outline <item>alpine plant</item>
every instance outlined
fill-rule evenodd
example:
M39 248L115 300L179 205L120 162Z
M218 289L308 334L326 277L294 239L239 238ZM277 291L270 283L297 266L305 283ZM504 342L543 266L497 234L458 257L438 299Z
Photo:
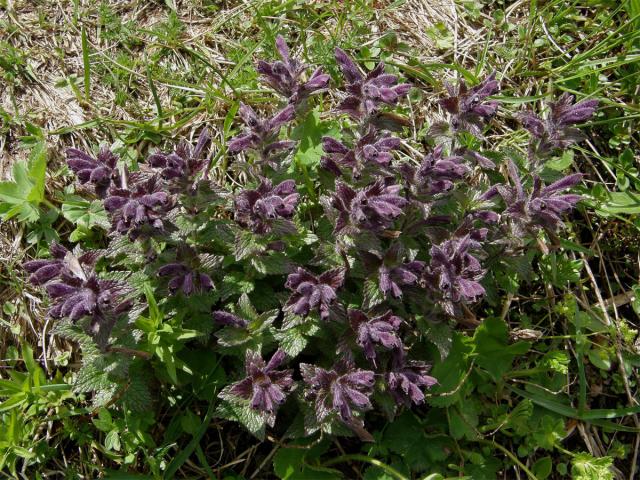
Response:
M248 89L238 111L242 125L224 146L211 141L227 134L213 125L203 128L194 146L183 140L174 148L153 148L147 158L134 162L126 155L104 146L97 154L69 148L66 161L77 182L78 191L103 207L112 227L105 232L94 232L84 249L52 244L49 257L23 264L31 282L48 293L48 314L61 333L76 339L88 335L99 349L88 349L82 366L104 379L95 383L94 404L132 401L119 393L128 389L150 400L150 390L162 391L164 383L183 384L203 366L188 365L188 349L211 349L228 382L218 387L216 416L241 422L255 435L264 439L266 427L284 432L294 423L304 426L306 435L351 434L371 441L368 424L381 416L366 413L379 408L389 415L407 408L425 408L428 391L438 380L429 375L431 360L418 345L439 340L430 336L432 322L449 329L481 320L486 308L495 311L500 289L493 270L495 262L530 261L566 228L566 219L581 198L572 189L581 183L581 174L542 176L545 161L583 137L575 125L591 118L598 102L563 95L543 114L528 110L516 115L531 137L526 158L493 150L486 142L500 107L494 96L499 90L498 74L492 74L472 85L446 83L446 91L437 108L447 122L422 128L419 117L408 121L406 113L425 109L404 107L412 86L381 62L368 72L341 49L335 49L336 68L306 65L279 35L276 40L277 60L257 62L259 77L276 97L254 110ZM407 132L415 123L428 137ZM168 374L154 375L166 361Z

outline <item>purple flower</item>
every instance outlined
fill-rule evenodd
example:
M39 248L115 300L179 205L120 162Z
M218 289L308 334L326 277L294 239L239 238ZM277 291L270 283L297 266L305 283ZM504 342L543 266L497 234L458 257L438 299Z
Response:
M411 88L411 84L397 84L398 78L394 75L384 73L384 63L380 62L374 69L365 76L361 72L357 65L351 60L343 50L336 48L335 55L337 63L340 68L347 83L345 87L348 95L338 107L338 111L346 113L356 120L369 116L376 112L382 104L395 105L402 96L406 95Z
M290 57L289 49L284 39L280 35L276 39L276 46L282 60L270 63L260 60L257 65L256 69L269 86L270 86L279 93L289 99L289 103L297 105L313 94L323 90L327 87L330 77L319 68L314 71L306 82L302 78L306 70L307 66L297 60Z
M492 170L496 168L496 164L491 160L485 156L473 150L464 147L455 150L456 156L462 156L466 159L478 165L482 168Z
M162 169L161 174L165 180L181 180L185 183L191 183L194 179L193 177L203 170L206 166L206 147L210 143L211 138L206 128L201 132L196 145L193 149L189 143L183 140L178 145L174 152L168 153L157 152L149 156L148 163L153 167ZM185 185L180 185L184 188Z
M149 231L162 230L164 226L163 220L170 206L169 197L166 192L162 191L162 187L157 177L153 176L148 179L135 182L131 189L120 189L112 188L104 202L105 210L110 213L113 229L122 234L129 232L130 237L134 239L140 235ZM132 179L136 178L132 174Z
M425 397L423 392L423 388L429 388L438 383L436 379L428 375L431 366L424 362L412 360L407 360L404 351L400 350L393 358L391 371L387 373L386 378L389 388L394 398L398 404L403 404L409 408L412 404L419 405L423 403Z
M54 303L48 314L53 318L61 318L66 317L75 322L86 316L91 316L95 322L103 319L113 313L119 314L128 309L130 305L129 302L118 303L118 299L124 292L124 288L120 283L110 280L99 280L92 271L86 278L80 278L66 279L60 282L47 284L46 289Z
M336 234L349 226L354 228L376 232L381 232L391 227L395 219L403 213L403 207L407 205L407 200L399 195L401 187L397 185L389 185L385 179L378 179L373 183L357 191L342 182L336 180L336 190L332 198L332 205L338 212L338 217L334 231Z
M353 417L353 411L364 411L372 408L369 398L373 391L374 381L374 372L366 370L356 369L354 365L343 360L337 362L330 371L310 364L301 363L300 368L303 379L307 386L305 397L315 403L315 411L318 422L324 422L331 414L337 414L341 420L349 425L362 424Z
M32 273L31 278L36 285L44 284L51 301L48 314L52 319L67 318L74 322L86 317L91 317L90 331L100 346L104 346L109 338L109 334L118 317L131 307L131 301L122 299L129 289L117 281L98 279L93 268L100 255L98 251L89 251L82 254L70 252L55 242L50 249L54 258L50 260L37 260L25 263L25 269Z
M403 321L401 318L392 314L391 309L382 315L376 317L370 318L361 310L349 310L349 320L352 328L356 334L356 342L363 350L365 357L375 365L376 353L375 346L379 345L389 350L402 348L402 343L397 334L399 328Z
M360 138L354 147L350 149L337 140L331 137L323 137L322 142L323 149L326 155L321 158L321 166L339 176L342 174L341 169L345 168L350 170L353 178L360 178L365 168L374 173L384 172L385 168L389 166L393 158L391 151L400 148L401 140L386 133L382 134L371 127L368 133Z
M486 292L479 282L483 277L485 272L477 258L468 252L475 244L468 234L465 237L448 240L439 245L432 246L430 251L431 261L423 273L423 277L428 288L440 298L440 302L447 313L453 315L455 311L455 305L472 302Z
M96 193L99 197L104 198L109 187L111 186L112 182L119 183L119 174L117 168L118 157L106 147L100 150L98 155L95 159L86 153L74 148L69 148L66 152L68 165L75 173L81 184L91 183Z
M42 285L57 279L61 279L65 281L69 279L82 278L86 278L86 269L92 267L98 259L100 255L98 251L90 251L75 255L57 242L53 242L50 248L52 259L41 259L25 262L22 267L31 274L29 280L33 285Z
M285 359L285 353L281 349L275 352L267 364L258 353L247 350L245 361L246 378L232 385L229 393L250 401L250 407L267 415L267 421L271 427L274 423L276 410L285 400L287 395L291 390L293 386L292 370L277 370Z
M200 293L213 289L213 282L208 274L193 269L182 263L170 263L161 267L158 271L158 276L166 276L170 277L168 284L169 291L175 295L180 289L185 296L189 296L195 293Z
M346 271L343 267L327 271L319 276L316 276L299 266L296 271L288 276L285 287L293 292L286 304L285 310L301 316L306 317L311 310L318 310L321 320L328 320L330 315L330 308L337 299L336 291L343 285Z
M269 179L261 178L259 186L254 190L246 190L237 195L235 202L235 220L242 226L249 229L255 233L264 234L271 232L274 220L283 219L288 221L293 215L299 197L294 180L287 180L274 187Z
M35 285L41 285L59 276L65 266L64 258L70 253L65 247L53 241L50 251L53 259L39 259L26 262L23 264L23 268L30 274L29 281Z
M239 113L246 126L245 133L239 135L229 140L228 145L229 153L234 154L251 149L257 151L260 156L260 160L267 163L274 164L274 153L283 152L287 152L293 149L295 142L291 141L278 141L277 138L282 126L295 118L295 106L289 105L269 119L261 119L251 107L241 103L239 109Z
M406 163L401 166L400 170L404 177L406 182L413 188L418 195L426 195L431 196L449 191L454 186L454 182L461 179L470 172L470 168L463 163L464 158L457 155L446 157L443 156L443 146L440 145L435 148L433 152L425 156L420 166L416 168Z
M567 176L546 187L538 176L533 176L533 189L527 197L515 164L511 160L507 164L510 177L514 183L514 187L497 186L497 190L504 200L507 208L503 214L510 218L515 229L514 233L519 236L524 235L526 230L534 232L541 228L545 229L549 234L554 234L558 228L563 226L561 216L573 208L577 202L581 200L581 196L574 194L564 194L560 192L578 184L582 177L581 173Z
M219 324L224 326L228 326L241 329L246 329L249 324L247 320L225 311L214 311L212 315L215 322Z
M400 250L400 245L396 243L388 250L382 258L373 252L367 252L363 251L359 252L366 270L377 275L380 291L386 296L390 294L395 298L400 298L402 295L402 287L414 285L418 282L425 267L425 263L421 261L411 261L402 263L402 254Z
M440 105L452 115L451 124L454 131L468 131L476 135L480 135L484 123L495 114L498 108L498 101L485 101L486 98L496 93L499 89L499 84L495 79L495 73L492 74L476 86L469 89L463 79L460 81L457 89L448 83L445 85L449 95L449 97L440 100Z
M91 316L93 324L102 322L106 319L120 314L130 307L130 303L125 301L119 301L120 297L126 292L121 283L115 281L98 279L93 268L100 255L97 251L91 251L76 255L57 243L53 243L51 249L53 260L36 260L24 263L24 269L31 273L30 281L37 285L45 284L46 291L53 301L48 314L53 318L69 317L74 322L86 316Z
M232 313L226 312L222 310L218 310L213 313L213 317L214 321L220 325L228 327L242 328L246 328L250 324L245 319L237 316Z
M518 118L523 125L539 143L530 154L535 153L542 156L550 154L555 150L565 148L583 139L582 133L576 128L571 125L588 120L593 115L598 104L597 100L586 100L572 105L575 96L565 93L557 101L550 104L550 112L547 118L543 119L532 111L526 111L519 114Z

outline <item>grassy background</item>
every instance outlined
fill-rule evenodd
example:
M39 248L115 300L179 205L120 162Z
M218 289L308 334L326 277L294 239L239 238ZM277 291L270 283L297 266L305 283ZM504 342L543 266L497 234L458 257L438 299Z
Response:
M589 139L562 162L587 174L583 191L588 198L574 220L570 241L579 246L568 254L584 262L569 281L548 282L548 288L507 299L504 312L514 331L530 330L570 353L583 350L590 363L581 369L583 354L569 366L563 391L578 401L610 395L617 407L637 405L639 344L636 338L640 308L640 199L638 120L640 116L640 3L636 1L436 1L252 1L244 2L196 1L0 1L0 179L10 178L13 163L27 158L36 138L45 138L48 156L46 196L51 205L60 206L69 175L63 163L63 150L70 146L90 150L104 142L134 162L149 150L181 138L192 139L204 124L213 127L215 176L225 179L225 141L236 132L235 114L238 100L269 107L270 99L259 90L253 65L256 58L274 58L274 37L281 33L308 63L334 66L333 49L338 45L369 66L380 57L424 91L410 98L416 121L410 132L418 140L439 114L435 103L445 80L464 78L471 82L495 69L502 84L500 98L506 127L493 131L489 139L497 148L525 152L527 139L510 118L522 106L539 107L543 98L565 91L601 100L598 116L588 127ZM23 354L18 348L26 342L49 374L75 360L73 346L52 337L35 292L25 284L19 264L46 248L54 229L63 237L74 227L62 216L50 222L45 216L38 223L3 222L0 228L0 362L0 378ZM635 478L640 437L635 434L620 440L580 421L573 422L578 444L596 456L619 454L619 478ZM566 295L575 295L582 308L594 310L607 327L583 340L563 319L557 306L566 304ZM229 444L224 460L239 462L246 475L265 470L271 449L239 452ZM105 460L87 447L70 455L90 479L93 466ZM533 360L511 375L514 382L530 380L527 370L537 367ZM549 311L532 317L531 306L546 303ZM50 469L62 468L67 459L53 459ZM52 436L51 446L67 441L63 435ZM550 278L561 274L548 265ZM200 471L186 463L192 475Z

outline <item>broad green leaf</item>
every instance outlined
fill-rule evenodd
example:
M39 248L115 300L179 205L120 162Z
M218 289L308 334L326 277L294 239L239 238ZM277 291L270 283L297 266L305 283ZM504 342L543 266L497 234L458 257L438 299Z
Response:
M548 415L543 415L535 430L532 437L538 447L548 450L551 450L566 434L564 422L561 418Z
M310 337L317 333L320 329L317 323L310 320L308 320L300 324L287 329L277 332L275 336L278 341L280 346L289 357L296 357L305 348L308 343Z
M572 468L571 472L573 480L614 480L614 475L611 469L613 462L611 457L604 457L596 458L587 453L582 452L575 455L572 461Z
M29 158L29 178L33 184L32 190L29 193L27 200L36 204L36 205L40 203L44 200L45 186L47 160L46 156L47 152L45 142L39 142L32 151Z
M591 363L599 369L607 371L611 369L612 362L609 354L606 349L602 348L592 348L587 351L587 355Z
M528 342L521 341L509 345L508 326L504 321L498 318L489 317L477 328L474 337L474 353L477 355L476 360L477 364L489 372L493 378L497 380L505 373L510 370L514 358L527 352L530 346Z
M119 432L116 430L112 430L106 435L104 444L107 450L120 451L121 447Z
M623 192L612 192L608 193L608 197L605 201L595 205L596 209L596 213L603 215L627 214L631 215L640 213L640 193L635 191L628 190Z
M464 438L471 440L478 438L478 434L475 427L478 425L478 415L475 408L475 404L469 401L465 401L460 404L448 409L449 431L452 437L457 440Z
M292 132L291 138L298 141L298 148L294 158L296 162L306 167L315 169L319 165L320 158L323 154L322 145L322 136L330 136L334 137L338 136L339 130L336 122L329 122L321 120L320 109L316 106L307 116Z
M445 360L439 363L435 364L431 373L438 381L438 384L429 391L434 395L427 400L432 406L441 407L449 406L455 403L461 398L461 394L464 389L458 387L464 380L469 367L469 361L468 357L471 352L472 348L468 341L460 334L454 332L451 350Z
M265 436L266 419L263 415L250 407L249 402L234 396L226 391L222 391L219 396L222 400L215 413L218 417L236 421L243 425L247 430L260 440L264 440Z
M18 161L13 164L13 180L0 182L0 213L5 220L13 218L26 222L34 222L38 220L40 215L39 206L44 199L44 188L46 173L46 145L41 141L34 146L28 163Z
M531 470L534 474L538 480L543 480L547 478L551 474L553 465L552 466L552 461L550 456L545 456L536 461L532 466Z

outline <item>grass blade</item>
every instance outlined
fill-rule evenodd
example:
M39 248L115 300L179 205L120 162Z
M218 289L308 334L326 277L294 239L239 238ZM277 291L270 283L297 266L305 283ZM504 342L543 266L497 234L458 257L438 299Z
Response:
M90 96L90 78L91 74L90 70L89 49L86 30L84 26L82 26L81 31L81 40L82 52L84 75L84 87L85 101L89 102Z

